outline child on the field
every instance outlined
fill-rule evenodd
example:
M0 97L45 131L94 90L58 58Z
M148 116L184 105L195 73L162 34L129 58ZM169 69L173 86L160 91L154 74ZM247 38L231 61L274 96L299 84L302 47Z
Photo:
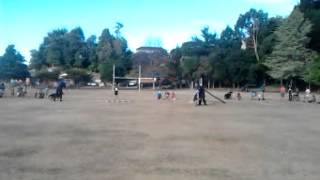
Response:
M159 89L159 91L157 91L156 96L159 101L162 97L162 93Z
M176 99L176 95L174 91L172 91L171 94L171 100L175 101Z

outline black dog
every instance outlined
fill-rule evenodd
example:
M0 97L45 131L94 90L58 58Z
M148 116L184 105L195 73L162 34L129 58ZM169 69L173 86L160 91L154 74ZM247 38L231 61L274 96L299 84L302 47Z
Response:
M224 99L231 99L232 93L231 91L229 92L224 95Z
M57 98L61 98L60 95L57 94L57 93L53 93L48 96L51 100L56 101Z

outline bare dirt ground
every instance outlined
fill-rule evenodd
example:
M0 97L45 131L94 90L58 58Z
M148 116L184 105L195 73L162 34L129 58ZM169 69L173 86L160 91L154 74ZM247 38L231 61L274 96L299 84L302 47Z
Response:
M64 102L53 102L47 99L21 98L15 98L7 97L0 100L0 180L7 180L162 180L305 180L320 180L320 121L319 104L308 104L300 102L289 102L285 99L281 100L278 94L266 94L267 100L262 102L251 100L245 95L242 101L230 100L226 104L222 104L207 96L209 102L208 106L195 106L191 103L193 91L177 91L177 98L176 102L154 99L152 91L121 91L117 100L110 90L66 90ZM218 96L223 97L222 92L213 92Z

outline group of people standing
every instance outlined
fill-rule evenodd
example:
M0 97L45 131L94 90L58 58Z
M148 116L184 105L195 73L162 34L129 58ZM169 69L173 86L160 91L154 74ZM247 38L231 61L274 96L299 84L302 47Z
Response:
M291 101L300 101L299 89L297 88L296 87L294 91L291 85L290 87L289 85L288 90L288 100ZM313 103L311 102L316 102L316 99L315 94L312 94L310 89L308 86L305 91L304 100L306 102ZM286 89L285 86L282 85L280 88L280 94L282 98L284 98L286 93Z
M162 99L175 101L176 99L176 93L173 91L169 92L171 91L165 91L164 94L159 90L160 91L157 91L155 95L158 100Z
M1 83L0 86L0 97L3 97L5 94L6 89L10 90L11 97L12 96L22 97L27 94L27 89L31 87L30 84L30 79L27 78L25 81L21 80L11 79L9 83L8 84L8 88L6 88L6 87L5 83Z
M21 80L11 80L9 86L11 96L23 97L24 96L27 94L27 89L31 89L31 85L30 80L23 81ZM54 83L55 90L52 94L48 95L51 96L55 98L58 98L62 102L63 90L66 86L66 85L65 81L61 78L60 77L58 81ZM44 98L44 97L49 94L45 91L48 91L48 85L45 86L47 87L39 87L41 88L37 91L36 92L34 97L37 98ZM6 87L4 83L0 83L0 97L2 97L5 95Z

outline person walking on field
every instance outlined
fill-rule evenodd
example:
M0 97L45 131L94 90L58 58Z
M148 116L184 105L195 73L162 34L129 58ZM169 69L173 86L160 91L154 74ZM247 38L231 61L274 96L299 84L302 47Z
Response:
M6 84L2 83L0 85L0 98L3 97L3 96L5 92L5 85Z
M60 103L62 100L63 92L63 88L67 87L66 86L66 85L63 79L60 79L58 83L56 91L56 96L60 99Z
M171 100L175 101L176 99L176 94L173 90L171 93Z
M289 97L289 101L292 101L293 99L293 94L292 89L293 88L289 87L288 92Z
M285 96L286 90L284 86L282 85L280 88L280 94L283 99Z
M203 86L200 86L198 90L199 96L198 94L199 98L199 102L198 105L202 105L202 102L205 104L203 105L207 105L205 98L205 90Z

